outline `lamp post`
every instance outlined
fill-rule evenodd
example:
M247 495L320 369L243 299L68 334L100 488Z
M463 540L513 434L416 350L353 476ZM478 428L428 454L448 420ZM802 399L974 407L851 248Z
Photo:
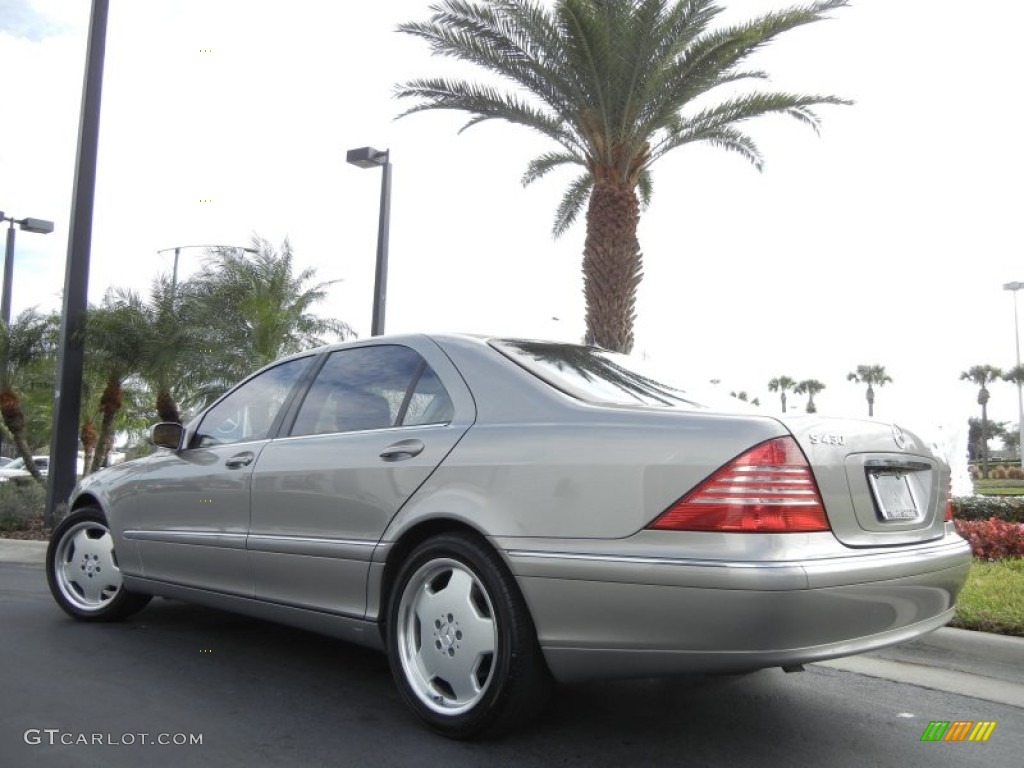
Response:
M176 294L176 290L178 274L179 260L181 250L188 248L223 249L231 249L255 254L259 252L252 248L239 246L218 244L206 245L185 245L166 248L157 250L158 255L170 251L174 251L174 260L172 274L172 288L171 293L172 297Z
M1004 284L1003 289L1013 292L1014 306L1014 320L1016 351L1016 364L1019 370L1021 364L1020 343L1017 303L1017 291L1024 288L1024 282L1017 281ZM1021 382L1017 382L1018 395L1018 451L1021 467L1024 468L1024 393Z
M384 333L387 283L390 207L391 169L389 150L380 151L370 147L348 150L346 159L348 163L364 168L382 167L382 175L376 261L371 336L377 336Z
M5 324L10 325L11 303L13 276L13 264L15 249L15 230L14 225L18 224L23 231L45 234L53 233L54 229L54 222L33 218L15 219L6 215L0 210L0 222L7 221L9 225L7 233L2 292L0 299L0 314Z

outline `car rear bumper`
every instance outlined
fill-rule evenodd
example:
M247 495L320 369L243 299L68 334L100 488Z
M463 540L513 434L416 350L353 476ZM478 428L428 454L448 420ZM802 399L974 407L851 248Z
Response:
M970 546L953 534L935 543L882 552L804 561L736 562L511 549L505 553L533 615L541 646L553 674L561 681L595 678L647 676L697 672L727 672L803 663L859 653L913 639L947 623L970 564Z

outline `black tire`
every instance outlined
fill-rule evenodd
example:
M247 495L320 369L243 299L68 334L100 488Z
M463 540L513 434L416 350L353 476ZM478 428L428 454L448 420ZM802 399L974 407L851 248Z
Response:
M478 537L457 532L434 536L414 549L401 567L390 595L387 617L387 643L390 666L402 699L431 729L449 738L466 739L506 732L539 712L552 681L539 647L533 622L517 585L498 555Z
M51 593L59 606L72 617L82 621L103 622L116 621L127 617L142 609L150 600L152 596L132 593L124 588L113 547L113 540L103 512L96 507L88 506L75 511L57 525L51 537L46 556L47 579Z

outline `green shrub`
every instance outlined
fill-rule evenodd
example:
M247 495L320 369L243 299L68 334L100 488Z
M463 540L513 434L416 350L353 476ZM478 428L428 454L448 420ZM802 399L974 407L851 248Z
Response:
M8 482L0 484L0 531L24 530L29 527L29 521L41 518L45 506L46 488L33 481L25 483Z
M993 517L1007 522L1024 523L1024 497L1014 496L1007 497L961 496L952 498L954 517L961 520L986 520Z

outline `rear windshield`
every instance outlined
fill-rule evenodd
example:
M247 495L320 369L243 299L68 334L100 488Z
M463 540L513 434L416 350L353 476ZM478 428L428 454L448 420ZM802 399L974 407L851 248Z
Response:
M705 398L696 398L686 391L657 381L638 371L638 362L626 356L591 347L560 343L501 339L490 341L491 346L552 386L574 397L593 404L668 407L692 410L713 407Z

